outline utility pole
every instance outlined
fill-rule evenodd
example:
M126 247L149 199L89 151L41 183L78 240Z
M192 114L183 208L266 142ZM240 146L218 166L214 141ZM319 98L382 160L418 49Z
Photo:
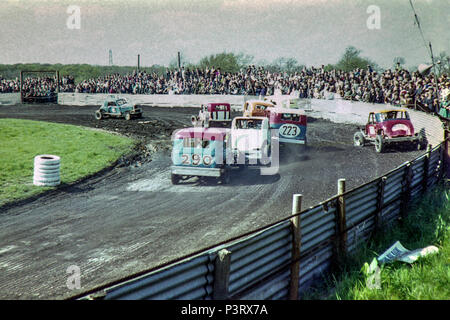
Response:
M140 67L140 54L138 54L137 66L137 70L139 73Z
M433 52L431 42L429 42L430 53L433 67L434 78L435 82L435 90L436 98L438 101L438 105L439 103L440 95L439 91L437 74L436 73L436 64L435 64ZM436 111L439 112L439 110Z
M109 53L109 66L112 66L113 64L112 50L110 48Z
M180 52L178 52L178 66L179 70L181 67L181 59Z

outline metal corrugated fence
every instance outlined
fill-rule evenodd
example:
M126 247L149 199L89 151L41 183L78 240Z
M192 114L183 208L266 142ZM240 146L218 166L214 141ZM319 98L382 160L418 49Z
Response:
M106 294L105 299L143 300L146 299L158 300L181 299L195 300L200 299L211 299L211 295L213 290L212 283L213 285L214 258L209 253L177 264L148 274L106 290Z
M224 244L177 263L105 289L103 299L212 299L214 295L214 284L220 280L226 283L226 297L242 299L285 299L290 297L292 283L291 266L297 263L299 267L298 282L295 287L299 296L303 293L323 275L329 272L343 242L347 253L353 253L360 244L368 240L374 231L382 225L390 224L403 214L402 210L410 201L418 198L422 193L435 185L443 175L443 164L444 148L442 143L413 161L402 165L387 174L351 191L342 193L300 213L300 227L299 243L293 243L293 232L291 220L286 219L231 243ZM217 256L222 249L229 257L229 264L225 264L225 273L217 275ZM300 253L298 260L293 261L293 246L299 247ZM345 218L344 230L339 229L339 217L342 213Z
M256 287L252 290L248 292L239 299L241 300L284 300L288 298L288 294L290 283L290 271L285 269L282 273L275 276Z
M231 258L229 282L229 294L232 296L244 290L253 284L257 282L263 277L271 272L289 264L291 259L292 247L292 236L289 221L285 221L267 230L255 235L227 248L231 253Z
M300 251L305 253L315 247L322 242L327 240L335 234L335 217L336 207L330 207L326 208L323 206L319 206L301 214L300 226L301 228L301 244Z
M300 268L298 288L298 295L300 296L312 285L316 282L316 280L325 274L329 271L331 266L333 253L333 243L326 243L316 249L316 250L311 252L305 257L300 260Z

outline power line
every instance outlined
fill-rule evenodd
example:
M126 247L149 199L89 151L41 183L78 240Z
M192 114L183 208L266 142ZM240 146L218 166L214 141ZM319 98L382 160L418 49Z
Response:
M419 30L426 49L429 50L429 48L427 44L427 42L424 36L420 23L419 19L416 13L415 9L413 5L412 0L409 0L410 4L414 14L415 20L417 24ZM431 52L430 53L431 55Z

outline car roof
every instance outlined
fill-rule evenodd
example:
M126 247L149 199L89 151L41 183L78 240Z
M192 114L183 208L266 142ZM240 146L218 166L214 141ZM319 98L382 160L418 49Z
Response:
M305 114L304 110L300 109L283 108L279 107L280 108L276 108L273 110L271 110L271 113L285 113L296 114L305 115Z
M259 117L255 116L249 117L239 116L241 117L235 117L234 120L260 120L269 119L266 117Z
M211 106L223 105L230 106L230 103L224 103L226 102L220 103L216 103L217 102L213 103L209 103L206 105Z
M385 109L387 110L382 110L374 113L381 113L396 112L400 111L401 112L407 112L407 110L405 109Z
M118 100L122 100L129 101L126 98L122 97L108 97L104 100L107 102L114 102Z
M224 140L227 133L227 130L223 128L213 128L193 127L185 128L176 131L174 139L193 138L201 138L204 140L211 140L211 136L215 138L214 140L220 141Z

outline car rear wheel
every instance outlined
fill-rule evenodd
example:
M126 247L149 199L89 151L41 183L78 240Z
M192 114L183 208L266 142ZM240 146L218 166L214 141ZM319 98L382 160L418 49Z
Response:
M223 173L220 178L220 182L223 184L229 184L231 180L230 173L228 169L226 169Z
M357 132L354 134L353 143L354 141L354 146L361 147L363 147L365 144L365 140L364 136L362 132Z
M172 172L171 177L171 181L173 185L177 185L179 183L180 179L179 175L173 174Z
M131 114L130 113L126 113L125 116L125 120L128 120L126 121L131 120Z
M416 147L418 151L426 149L427 142L422 132L421 131L418 135L419 138L418 139L417 145Z
M381 153L384 151L384 144L383 137L381 135L377 135L375 139L375 146L376 152Z

